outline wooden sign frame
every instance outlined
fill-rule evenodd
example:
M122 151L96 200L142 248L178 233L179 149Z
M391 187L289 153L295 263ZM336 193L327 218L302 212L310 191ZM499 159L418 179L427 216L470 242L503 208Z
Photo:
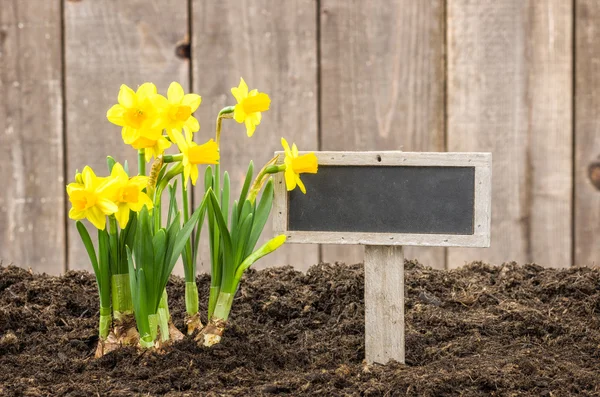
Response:
M275 196L273 207L273 225L275 233L286 234L288 243L355 244L365 245L404 246L449 246L472 247L489 247L490 242L491 200L491 153L402 152L398 151L343 152L323 151L315 152L320 166L426 166L449 167L475 167L474 233L469 235L449 234L376 233L326 232L288 230L288 198L283 173L276 174L274 178ZM282 163L284 159L283 152L275 152L280 155L278 162Z

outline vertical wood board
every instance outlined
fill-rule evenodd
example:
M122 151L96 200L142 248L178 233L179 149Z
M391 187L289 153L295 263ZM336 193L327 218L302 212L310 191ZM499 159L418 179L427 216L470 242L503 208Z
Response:
M320 13L321 59L321 150L376 150L445 151L444 120L444 1L383 0L356 2L341 0L322 0ZM424 264L439 268L445 267L445 248L406 247L405 253L408 258L416 258ZM324 261L360 262L363 258L363 247L350 247L322 246Z
M129 1L96 0L76 2L65 1L65 34L67 133L67 159L68 175L74 175L75 170L89 165L100 175L107 175L106 156L111 155L119 162L128 161L133 174L137 169L137 151L122 142L120 127L111 124L106 118L106 111L116 103L120 85L126 84L135 90L141 84L147 81L155 83L164 96L171 81L179 81L184 88L189 86L189 62L176 56L175 50L178 42L184 39L188 32L187 14L188 4L186 0L135 0ZM73 221L69 221L69 269L92 269ZM182 266L176 265L175 274L182 274Z
M309 0L286 2L275 0L261 0L241 3L233 0L210 2L194 0L192 4L193 13L192 28L192 61L194 90L204 98L199 111L201 130L196 139L199 143L214 137L216 117L220 109L237 103L230 92L231 87L237 87L242 76L250 88L265 92L271 97L271 109L263 114L261 123L252 137L248 139L244 125L231 120L224 120L221 141L221 169L229 172L231 179L231 203L238 197L250 159L254 161L256 174L272 156L275 150L281 150L280 138L285 137L289 143L295 142L301 150L318 150L317 123L316 2ZM299 269L305 269L318 262L318 245L285 245L256 264L257 268L273 265L292 265ZM210 264L207 244L201 243L203 247L199 269L209 272ZM263 233L263 241L273 236L270 220ZM200 198L204 191L202 175L196 188L196 198Z
M543 2L513 0L500 2L485 1L449 0L448 5L448 151L492 151L494 158L493 203L491 248L473 250L456 248L449 249L449 267L457 267L474 260L482 260L498 264L512 259L522 263L534 261L544 266L563 267L571 265L572 157L572 128L571 45L572 15L570 2L558 0Z
M59 0L2 0L0 7L0 183L0 259L4 265L12 264L51 274L58 274L64 270L65 262L63 147L63 115L62 96L63 92L61 46L61 6Z
M575 244L574 266L600 266L600 119L598 115L600 111L600 76L598 66L600 62L600 43L599 39L600 3L593 0L577 0L576 18L576 62L575 113L576 117L575 136L575 162L574 166L575 186L575 205L574 234Z

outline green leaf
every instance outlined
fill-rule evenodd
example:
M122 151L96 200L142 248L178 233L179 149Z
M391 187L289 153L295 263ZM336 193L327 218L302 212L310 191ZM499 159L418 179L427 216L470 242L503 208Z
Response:
M116 160L112 157L111 156L107 156L107 161L108 171L109 175L111 173L113 168L116 163Z
M199 252L199 245L202 227L203 227L208 200L206 193L200 205L203 209L199 217L194 241L193 250L193 259L194 269L197 262L197 256ZM194 277L195 279L195 274Z
M124 170L128 177L129 175L130 177L128 162L129 161L125 160L123 166Z
M139 304L140 320L136 319L137 324L141 320L143 332L140 332L140 334L150 331L150 327L147 320L149 314L155 314L157 307L148 307L148 301L147 281L144 269L140 268L138 271L139 299ZM149 312L151 308L152 313Z
M184 248L197 223L198 223L200 215L204 210L205 206L200 206L192 215L189 220L185 223L181 229L177 234L173 243L173 248L168 266L172 270L181 252Z
M254 249L258 241L271 212L274 194L273 193L274 189L272 179L269 179L264 190L255 213L254 223L252 229L245 251L245 257L249 255Z
M134 313L137 321L139 313L140 308L139 303L140 298L137 286L138 286L138 280L136 270L134 264L130 247L126 245L129 276L130 288L134 309Z
M259 259L274 251L280 247L286 240L286 235L278 235L270 240L250 255L237 267L234 278L234 286L237 287L242 276L245 270L246 270ZM231 289L235 292L236 288Z
M209 217L211 213L217 224L222 237L223 245L223 255L222 284L230 282L233 276L234 269L232 262L233 258L232 241L228 229L220 210L218 200L213 191L210 192L209 199Z
M240 212L238 221L236 224L236 228L231 230L232 243L233 247L237 247L239 239L239 232L244 220L248 217L248 215L254 212L254 207L253 203L248 200L246 200L243 205L242 209Z
M214 184L213 171L211 165L206 168L204 181L205 187L205 192L209 190L211 188L213 188Z
M138 226L136 242L137 250L134 250L136 263L142 268L154 263L153 253L152 238L153 236L149 213L148 212L147 207L144 206L140 212L140 217Z
M232 232L237 229L238 215L238 202L236 199L233 204L233 207L231 213L232 215L230 221L230 229Z
M222 192L221 199L221 211L225 221L227 225L228 222L229 211L230 191L230 179L229 175L227 171L225 171L224 176Z
M120 247L121 257L125 259L125 246L133 247L135 241L135 237L137 229L138 216L136 212L130 211L129 221L125 229L121 231L120 238Z
M167 163L165 163L161 168L157 176L155 186L158 186L160 181L162 180L167 170L169 164Z
M99 280L101 275L100 276L100 271L96 254L94 246L92 242L89 234L85 226L81 221L77 221L76 226L82 240L91 262L97 280Z
M166 250L166 242L167 238L166 234L165 229L160 229L155 235L152 242L154 251L154 262L158 269L163 268Z
M167 224L167 228L170 224L171 220L175 215L178 211L177 199L176 195L177 189L177 179L173 180L173 184L168 186L169 192L169 201L170 199L169 206Z
M238 203L244 203L246 200L249 189L252 182L254 165L252 161L250 161L245 179L244 184L240 193ZM240 213L237 214L239 221L240 215ZM238 211L242 209L238 205Z
M109 260L110 256L109 251L110 250L109 237L106 230L98 230L98 268L100 273L99 284L100 299L102 306L106 306L110 305L110 264Z
M249 213L243 221L239 229L237 241L234 247L235 253L233 265L236 266L242 262L245 249L248 244L248 239L252 228L253 220L253 214Z

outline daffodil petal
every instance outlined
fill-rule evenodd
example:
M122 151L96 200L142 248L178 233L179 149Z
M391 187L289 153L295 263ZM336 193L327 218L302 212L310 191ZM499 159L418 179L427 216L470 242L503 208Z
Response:
M125 125L124 115L126 110L122 105L118 104L114 105L108 110L106 115L108 120L112 123L121 127Z
M82 172L82 177L84 184L85 188L92 188L97 177L93 171L89 166L85 166Z
M282 137L281 140L282 147L284 148L285 156L287 157L291 157L292 155L289 145L286 139Z
M140 190L144 188L148 183L149 177L145 176L134 176L130 178L129 183L130 184L137 186Z
M188 164L184 166L184 188L187 189L188 180L189 180L191 172L192 164L189 164L188 162Z
M136 96L137 95L139 99L144 99L149 97L152 95L157 93L157 89L155 85L152 83L146 82L139 86L136 92Z
M192 112L192 113L196 111L197 110L201 103L201 96L196 94L188 94L183 97L181 104L185 106L189 106Z
M167 92L167 96L169 103L174 104L180 104L183 99L185 94L183 89L181 85L177 82L172 82L169 87Z
M124 84L122 84L119 91L118 98L118 103L126 108L131 108L135 106L136 102L136 97L135 93L131 88Z
M122 130L122 138L126 145L127 144L132 144L138 137L137 131L133 128L128 126L124 126Z
M120 204L118 210L115 214L115 217L121 229L125 228L127 225L129 220L130 210L127 204Z
M292 191L296 186L296 176L291 169L286 168L285 173L285 178L286 186L288 191Z
M86 217L96 228L100 230L104 230L105 229L106 221L106 217L105 215L100 209L96 207L91 207L86 213Z
M253 122L250 118L246 118L245 123L245 124L247 131L247 136L250 137L254 134L256 127Z
M198 178L199 172L198 167L195 165L191 165L190 172L190 176L192 184L194 187Z
M77 220L85 219L86 211L80 211L74 208L71 208L68 215L70 219Z
M84 188L85 187L81 184L74 182L69 184L66 187L67 193L69 196L76 190L83 190Z
M295 180L298 186L304 195L305 193L306 195L306 189L302 181L301 180L299 175L295 175Z
M99 198L96 204L97 208L101 210L105 215L110 215L116 213L119 209L119 207L112 201L108 199L104 198Z
M190 117L185 123L185 125L190 131L195 132L199 131L200 127L198 120L195 117L191 116Z
M182 134L178 131L174 130L172 130L173 136L174 134L175 141L180 151L185 154L188 150L188 146L185 139Z
M248 87L243 78L240 78L240 82L238 87L235 87L230 90L232 94L238 102L239 103L245 98L248 96Z
M241 104L237 104L234 108L234 117L235 121L239 123L243 123L246 119L247 116L245 112L244 111L243 107Z
M111 177L119 179L121 181L126 182L129 178L123 167L120 163L115 163L112 169L111 173Z

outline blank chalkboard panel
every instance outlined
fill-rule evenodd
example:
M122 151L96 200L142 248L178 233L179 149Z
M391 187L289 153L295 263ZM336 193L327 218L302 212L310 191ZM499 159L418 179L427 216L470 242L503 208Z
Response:
M423 166L320 166L318 174L303 174L302 178L310 194L304 195L297 189L289 193L288 231L320 231L343 232L443 234L473 235L474 228L475 167Z

